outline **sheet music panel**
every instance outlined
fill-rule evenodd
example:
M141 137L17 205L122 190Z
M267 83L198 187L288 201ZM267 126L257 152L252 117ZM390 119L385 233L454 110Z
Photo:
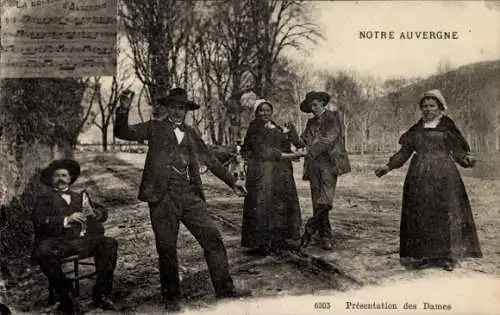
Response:
M83 1L49 0L18 0L4 2L1 19L1 41L2 51L0 55L0 77L20 78L25 77L71 77L95 75L116 75L116 67L117 0L87 0Z

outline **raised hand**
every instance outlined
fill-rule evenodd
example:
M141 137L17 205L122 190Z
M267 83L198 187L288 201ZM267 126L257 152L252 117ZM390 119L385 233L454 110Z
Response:
M124 90L120 95L119 100L119 104L120 108L125 110L129 110L131 106L133 98L135 94L133 91L129 90Z

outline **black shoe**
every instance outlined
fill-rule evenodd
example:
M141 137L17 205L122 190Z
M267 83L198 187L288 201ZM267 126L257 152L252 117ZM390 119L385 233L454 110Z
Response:
M235 288L233 290L216 294L216 297L219 298L237 298L248 297L252 295L252 291L247 289L241 289Z
M308 247L311 241L312 234L311 234L307 231L305 231L301 238L301 242L300 247L303 248Z
M61 297L61 301L59 305L58 310L64 314L79 315L84 313L81 310L80 305L77 299L73 294L69 293L62 296Z
M440 267L447 271L453 271L455 267L456 264L455 261L448 259L444 259L436 261L436 266L439 267Z
M413 264L413 268L419 270L433 267L434 265L432 260L427 259L423 259L423 260L418 261Z
M171 299L173 300L165 300L164 303L165 310L168 312L180 312L181 310L181 305L180 300L176 299Z
M96 307L99 308L103 310L115 310L117 309L113 301L107 296L103 296L105 295L97 297L96 296L93 300Z
M1 303L0 304L0 315L11 315L12 313L11 311L5 304Z
M320 247L324 250L332 250L333 246L332 241L330 238L322 238L321 240Z
M60 297L54 293L52 292L51 292L48 297L45 303L45 306L48 307L55 305L56 303L60 301Z

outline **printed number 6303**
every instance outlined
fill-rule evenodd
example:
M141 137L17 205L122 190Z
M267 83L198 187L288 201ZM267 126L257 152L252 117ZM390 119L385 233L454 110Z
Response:
M318 302L314 303L314 308L317 309L330 309L331 307L331 306L330 302Z

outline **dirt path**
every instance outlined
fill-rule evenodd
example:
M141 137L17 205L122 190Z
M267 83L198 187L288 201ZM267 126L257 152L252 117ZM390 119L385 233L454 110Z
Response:
M381 180L372 175L373 166L379 161L355 160L353 174L342 177L339 181L335 209L331 214L336 243L334 251L326 252L310 247L301 256L288 253L260 258L246 256L239 245L243 199L235 197L222 182L210 175L203 177L209 211L223 234L235 282L240 286L253 288L257 304L282 302L283 310L296 311L307 307L315 313L310 303L297 305L300 295L315 294L308 301L324 301L317 294L321 294L331 299L346 299L350 296L379 288L384 292L399 292L397 285L413 281L425 281L420 284L425 292L440 286L442 277L469 278L485 277L485 282L500 275L500 239L498 235L499 214L497 205L500 198L496 194L500 186L497 181L487 181L471 177L465 178L473 206L480 239L485 259L464 261L461 268L452 273L440 270L408 271L399 264L398 250L399 212L404 169L394 172ZM122 312L149 314L162 311L157 257L147 205L136 200L145 155L120 153L116 155L81 156L82 174L75 188L88 188L95 199L108 207L111 215L106 223L106 234L115 237L120 242L115 280L115 297ZM207 313L232 314L234 302L217 302L214 298L201 247L182 225L178 245L183 290L191 312L197 310ZM24 272L17 287L14 300L25 311L43 311L37 304L46 295L46 281L35 267ZM300 179L300 164L295 164L296 180L304 220L312 214L308 184ZM92 314L100 311L91 309L88 298L93 282L83 282L82 294ZM265 309L256 309L247 303L245 314L266 314ZM332 300L338 310L342 300Z

